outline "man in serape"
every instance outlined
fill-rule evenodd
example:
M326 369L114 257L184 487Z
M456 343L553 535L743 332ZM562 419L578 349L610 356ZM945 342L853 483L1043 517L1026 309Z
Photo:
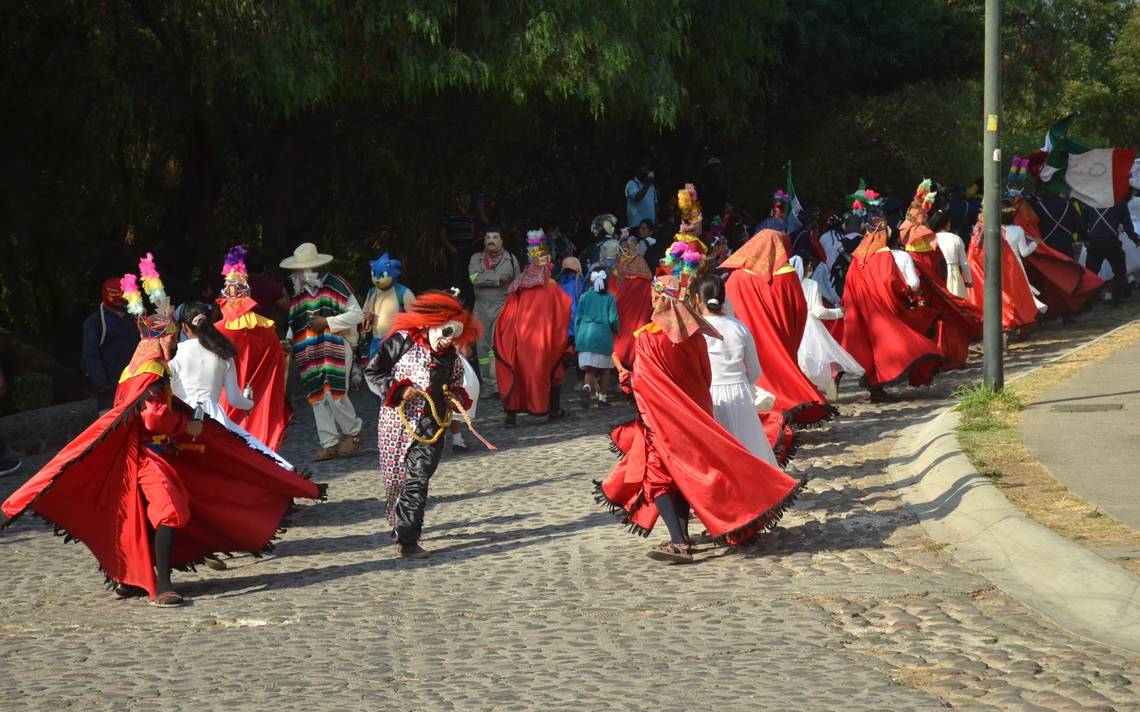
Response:
M388 522L394 529L401 556L414 559L425 558L429 553L420 546L429 482L438 466L454 410L471 408L472 402L464 387L464 368L457 348L474 344L481 330L479 323L452 294L428 292L419 297L409 310L396 316L390 332L365 369L365 377L370 389L382 399L377 425L380 468L386 491L386 513Z
M866 371L860 383L870 389L872 402L890 400L883 388L904 381L915 387L928 384L945 359L937 345L926 336L938 314L917 305L913 294L903 277L889 246L889 228L884 218L876 216L870 219L865 237L853 253L842 301L845 322L842 345ZM865 209L857 200L853 208L857 213Z
M792 426L808 426L833 418L837 411L801 371L797 363L798 352L808 316L806 300L795 270L789 263L790 253L788 235L771 229L761 229L739 250L721 264L720 269L730 273L726 283L727 296L736 317L746 325L755 338L763 375L757 385L776 396L775 410L784 412Z
M527 413L538 416L547 415L549 420L559 419L566 414L560 406L560 393L563 374L563 354L567 349L569 338L570 298L551 277L551 260L549 246L542 230L532 230L527 233L529 263L509 288L509 294L497 319L494 332L494 345L497 378L507 427L515 427L517 413Z
M612 274L612 290L617 306L620 329L614 338L614 352L628 369L632 364L634 345L633 333L635 329L648 322L652 311L651 297L652 293L651 281L653 274L645 260L639 253L637 237L624 232L620 244L620 253Z
M290 303L288 336L292 343L294 360L300 373L302 387L313 410L321 450L312 457L314 461L350 456L360 447L362 423L347 395L352 356L359 337L358 329L363 319L363 312L346 280L334 274L316 271L334 260L332 255L319 253L314 243L304 243L296 248L293 255L279 263L282 268L291 271L294 295Z
M1067 228L1062 225L1053 224L1053 241L1043 238L1039 214L1029 202L1018 196L1013 199L1015 210L1014 225L1023 229L1028 238L1036 242L1037 248L1023 257L1023 264L1032 285L1038 289L1040 300L1047 305L1047 311L1041 316L1068 318L1080 311L1085 305L1105 284L1104 280L1087 269L1068 254L1055 248L1053 244L1063 244L1067 240L1070 253L1072 249L1072 234L1068 233L1058 238ZM1059 210L1061 217L1065 219L1064 207L1059 209L1046 203L1048 209ZM1067 200L1060 198L1062 205L1067 206Z
M286 362L276 332L275 322L255 312L256 302L251 298L245 261L246 248L239 245L227 252L222 271L224 282L221 296L217 301L223 317L215 325L233 344L237 352L234 361L238 383L247 385L254 394L254 406L248 410L237 408L227 402L224 388L221 396L223 408L229 418L275 452L279 451L292 415L285 392Z
M156 273L143 279L159 313L146 317L135 275L123 277L123 294L144 335L118 384L114 406L72 441L0 506L0 528L5 527L29 509L56 526L70 540L79 540L91 551L119 598L147 595L155 606L178 606L184 602L169 580L172 568L190 569L215 552L249 551L257 554L269 546L294 498L324 499L324 487L280 466L266 455L250 447L212 419L194 420L192 411L171 395L165 366L175 347L174 332L169 316L169 304Z
M936 235L926 222L937 197L929 178L919 184L904 220L899 226L900 239L904 249L913 260L920 280L919 300L938 313L939 318L930 334L945 358L942 369L950 370L962 367L967 361L969 344L982 338L982 314L976 307L950 293L947 288L947 267L941 251L936 246Z
M693 559L687 528L690 510L694 511L717 543L736 545L748 543L764 530L774 527L804 484L755 456L714 419L710 388L712 373L704 335L720 336L689 304L678 279L666 274L655 279L652 321L636 332L634 367L628 372L615 357L623 388L634 396L638 418L615 429L611 436L623 458L603 482L595 482L595 498L623 520L632 532L647 536L660 515L669 532L669 540L648 552L653 559L677 563L690 563Z

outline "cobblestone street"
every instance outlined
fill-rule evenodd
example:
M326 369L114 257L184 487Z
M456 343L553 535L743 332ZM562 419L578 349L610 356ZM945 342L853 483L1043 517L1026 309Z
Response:
M503 451L446 457L433 481L424 544L434 555L426 561L401 560L386 531L375 470L374 413L365 419L369 450L356 458L304 466L329 486L330 502L301 508L271 557L230 559L230 571L176 574L176 584L193 602L181 610L160 610L137 601L120 602L104 590L93 559L81 545L66 545L30 516L0 535L0 560L7 592L0 600L0 709L11 710L275 709L280 710L435 709L982 710L1120 710L1140 708L1140 666L1134 658L1061 631L960 566L924 535L883 471L899 430L942 407L955 386L979 377L977 363L895 404L872 406L852 383L840 392L841 419L805 434L792 471L813 479L778 529L749 554L709 549L691 567L666 566L646 558L647 541L627 534L591 497L591 482L613 467L606 431L633 411L627 406L585 412L576 408L556 426L522 416L518 429L504 430L495 404L480 404L484 434ZM1010 350L1010 373L1074 345L1057 326ZM311 414L301 408L284 455L302 464L316 447ZM32 472L0 481L5 495ZM369 396L357 394L361 414L374 407Z

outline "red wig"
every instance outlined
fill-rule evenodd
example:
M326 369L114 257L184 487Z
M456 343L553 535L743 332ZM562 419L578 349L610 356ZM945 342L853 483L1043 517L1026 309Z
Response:
M467 311L457 299L447 292L430 291L417 296L408 311L400 313L396 316L388 335L400 331L414 332L442 326L450 321L457 321L463 325L463 330L455 343L459 346L466 346L474 344L482 333L482 326L478 320L471 312Z

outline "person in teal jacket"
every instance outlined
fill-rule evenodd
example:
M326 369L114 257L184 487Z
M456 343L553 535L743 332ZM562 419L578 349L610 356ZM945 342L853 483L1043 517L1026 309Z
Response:
M584 374L584 383L580 391L583 406L587 408L593 403L603 407L609 405L606 399L613 373L612 355L614 346L613 338L620 328L616 300L607 290L607 274L604 269L597 268L589 276L590 287L579 297L575 323L575 347L578 354L579 366Z

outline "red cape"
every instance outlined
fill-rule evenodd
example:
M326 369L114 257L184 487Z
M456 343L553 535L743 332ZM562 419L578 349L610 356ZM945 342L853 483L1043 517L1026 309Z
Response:
M649 278L636 275L619 277L613 292L617 305L620 331L614 336L614 351L627 369L632 366L635 346L634 331L649 322L652 314L652 283Z
M762 372L758 385L776 396L775 409L785 411L793 426L806 426L830 419L838 412L804 375L798 365L798 351L807 319L807 307L803 291L796 274L792 272L772 276L771 280L743 269L734 269L726 282L727 295L735 314L747 327L755 339Z
M1025 273L1021 269L1009 245L1002 235L999 239L1001 248L1002 272L1002 314L1004 331L1023 330L1035 323L1038 313L1037 307ZM973 279L972 286L967 287L967 300L979 310L984 309L984 295L985 273L983 240L975 239L970 242L967 255Z
M274 451L278 451L285 437L287 427L293 416L285 394L286 366L284 352L273 328L266 326L232 329L224 328L225 319L216 323L216 327L228 337L237 349L237 355L234 359L239 387L250 386L253 392L254 407L248 411L232 407L227 403L224 389L221 401L226 413L232 420Z
M786 466L793 458L798 447L796 434L790 425L785 414L775 410L759 412L761 422L770 445L777 460L781 467Z
M495 323L494 336L496 370L503 409L508 412L525 412L541 416L548 412L551 388L561 383L563 372L562 355L567 349L570 312L570 297L555 283L548 280L541 286L517 289L509 295Z
M907 301L909 290L897 268L889 250L883 250L867 256L865 261L853 260L848 271L842 303L844 311L844 328L842 346L866 369L861 383L872 388L889 385L905 379L914 386L928 384L944 359L938 346L926 336L936 316L931 310L908 308Z
M1040 291L1040 300L1049 307L1042 317L1052 318L1076 313L1081 310L1090 298L1104 285L1104 281L1073 259L1051 247L1041 239L1039 222L1035 213L1030 209L1031 217L1023 210L1019 210L1014 222L1038 243L1036 250L1023 260L1030 282Z
M645 491L648 484L670 481L683 495L712 536L722 543L743 543L776 524L804 484L751 454L712 417L711 370L704 338L699 333L676 345L662 332L644 331L636 338L636 358L630 381L639 418L613 430L612 439L624 456L603 482L596 483L596 500L606 504L636 532L648 535L659 515Z
M1 505L4 527L29 508L88 547L110 581L142 587L155 596L155 581L150 528L137 475L143 458L160 457L173 466L190 496L191 518L186 526L176 531L173 566L190 567L209 553L238 551L260 552L269 545L293 498L322 498L322 488L294 472L288 471L213 420L206 419L201 437L174 455L169 449L161 456L146 446L153 434L143 426L143 409L152 409L179 431L192 412L177 400L167 401L168 390L161 376L145 372L120 384L115 406L87 428ZM201 453L189 449L202 446Z
M927 307L933 309L940 317L934 328L933 338L945 358L942 370L951 370L964 366L968 357L968 346L982 338L982 313L975 306L947 291L945 279L945 262L939 251L924 252L908 252L914 261L921 280L921 292Z

